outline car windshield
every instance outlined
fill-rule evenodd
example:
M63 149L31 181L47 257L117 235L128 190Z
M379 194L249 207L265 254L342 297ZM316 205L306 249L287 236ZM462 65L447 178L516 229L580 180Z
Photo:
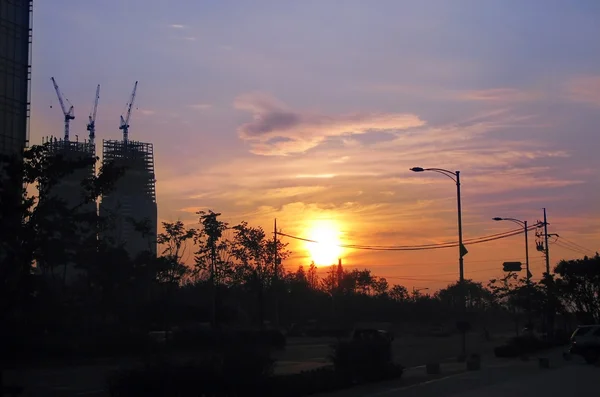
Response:
M582 336L588 333L592 328L593 327L580 327L576 329L572 336L572 338L576 337L577 336Z

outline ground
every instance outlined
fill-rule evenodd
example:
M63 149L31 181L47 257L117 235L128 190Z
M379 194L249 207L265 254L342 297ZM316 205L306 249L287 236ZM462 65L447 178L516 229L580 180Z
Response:
M483 396L490 397L530 397L536 395L547 397L584 396L597 395L600 388L600 368L587 365L580 359L575 358L571 361L564 361L561 348L530 357L529 362L518 359L499 359L491 358L483 361L481 371L466 371L457 364L449 364L442 367L443 374L436 377L426 376L423 368L415 368L407 372L403 379L385 384L370 385L335 393L319 395L318 397L475 397ZM550 368L540 368L538 357L549 358Z
M361 387L338 393L330 394L330 397L345 396L375 396L386 397L410 395L429 396L452 396L446 393L458 393L462 396L471 389L475 390L518 380L524 377L535 376L543 372L537 365L537 360L525 362L513 359L497 359L493 357L492 348L499 343L498 339L488 342L476 335L470 335L468 341L469 351L482 353L483 357L482 371L465 373L465 363L457 363L455 359L460 350L459 337L455 336L444 338L420 337L399 337L394 343L394 350L397 361L408 368L402 380ZM114 364L100 364L55 368L41 368L9 373L6 377L7 383L18 382L27 388L27 396L106 396L105 385L106 373L116 368ZM284 352L277 353L278 364L276 373L295 372L327 364L327 359L332 341L327 339L307 340L290 339L289 344ZM550 359L554 366L561 365L560 370L569 376L573 376L572 369L565 367L570 365L578 371L589 371L589 367L582 365L576 360L563 362L559 348ZM423 364L432 361L441 361L443 374L436 377L426 376ZM414 387L422 391L416 394L411 394Z

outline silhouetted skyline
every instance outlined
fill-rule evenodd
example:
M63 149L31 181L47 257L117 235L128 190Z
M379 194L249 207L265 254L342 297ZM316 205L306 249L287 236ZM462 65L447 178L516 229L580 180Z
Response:
M336 224L343 244L422 244L456 240L455 191L450 182L433 175L412 175L409 166L440 167L460 171L463 182L463 217L465 238L499 233L513 228L490 218L504 215L534 222L542 217L542 207L548 207L551 230L594 251L600 234L600 185L596 155L600 117L600 52L598 48L600 5L592 1L465 2L344 2L344 8L332 2L231 2L183 1L175 7L159 0L108 1L102 4L74 4L64 1L35 4L31 143L46 135L61 135L62 121L49 77L54 75L76 110L70 135L88 136L85 127L97 83L102 85L96 132L97 140L120 138L119 120L134 80L141 81L130 130L131 139L155 143L159 221L182 219L188 224L197 223L196 211L211 208L233 223L246 220L270 230L274 217L284 232L310 238L313 224L323 218ZM347 265L370 266L380 276L422 278L414 285L438 288L454 280L457 267L454 249L407 253L341 252ZM469 247L465 262L466 277L485 280L499 273L503 260L524 259L521 237ZM311 263L304 245L290 241L295 256L286 263L290 268ZM582 255L555 245L550 248L553 261ZM543 258L533 248L531 266L536 279L544 268Z

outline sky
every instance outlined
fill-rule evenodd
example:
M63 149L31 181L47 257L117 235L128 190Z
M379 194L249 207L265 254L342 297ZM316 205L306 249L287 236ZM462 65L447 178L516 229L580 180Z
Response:
M492 217L510 217L535 223L548 211L549 232L560 236L550 238L550 264L600 251L600 40L600 3L595 0L453 0L177 0L105 0L101 2L56 0L34 4L31 144L40 143L43 136L62 136L63 120L50 79L53 75L64 94L74 106L76 119L71 123L71 139L83 139L97 84L101 85L96 131L97 139L120 139L119 121L136 80L139 84L129 130L130 139L154 143L159 221L183 221L190 227L197 226L197 211L213 209L232 225L244 220L271 233L275 217L280 232L299 237L364 245L419 245L457 240L456 188L451 180L433 172L415 174L408 169L415 166L460 170L464 239L505 232L519 227L509 222L493 222ZM458 279L457 250L387 251L336 249L285 238L294 254L285 264L290 270L310 263L310 259L341 256L346 267L368 267L391 283L435 290ZM504 261L525 261L523 235L467 247L465 277L484 282L500 275ZM530 262L534 280L544 271L544 258L535 249L535 233L529 233Z

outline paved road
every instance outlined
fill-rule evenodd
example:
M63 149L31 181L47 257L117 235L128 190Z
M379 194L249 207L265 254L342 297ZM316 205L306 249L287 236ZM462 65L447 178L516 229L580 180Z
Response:
M513 359L493 359L482 362L482 370L466 372L455 364L442 367L443 375L435 377L425 375L423 367L409 370L401 380L383 385L366 386L323 396L332 397L498 397L529 397L540 395L545 397L586 396L597 395L600 390L600 368L587 365L575 357L572 361L564 361L561 356L562 350L558 349L542 355L550 359L551 369L540 368L537 357L525 362Z
M393 353L396 362L406 367L414 366L433 361L448 360L454 360L460 353L461 338L458 333L447 337L428 337L398 336L393 343ZM289 343L286 350L275 355L278 360L302 362L309 361L320 361L326 359L331 353L331 345L335 339L314 339L312 343L302 344L297 341ZM493 348L499 345L506 339L507 335L499 336L490 341L485 340L481 335L473 333L468 335L467 344L468 351L472 353L476 352L485 356L493 356Z
M20 373L7 374L7 379L28 387L31 391L31 396L43 395L62 396L97 396L106 395L103 391L106 386L106 374L119 368L119 365L109 364L100 364L96 365L82 365L73 367L30 369ZM412 337L398 338L394 343L394 351L397 361L405 366L413 366L435 360L451 361L456 356L459 344L458 335L445 338ZM282 352L275 354L277 361L275 373L292 373L319 367L328 364L327 358L331 351L330 345L333 340L320 339L314 340L312 344L292 343ZM471 336L469 340L469 347L474 351L480 352L487 356L491 353L492 345L499 343L497 339L492 342L483 341L481 337ZM192 353L189 358L193 357Z

